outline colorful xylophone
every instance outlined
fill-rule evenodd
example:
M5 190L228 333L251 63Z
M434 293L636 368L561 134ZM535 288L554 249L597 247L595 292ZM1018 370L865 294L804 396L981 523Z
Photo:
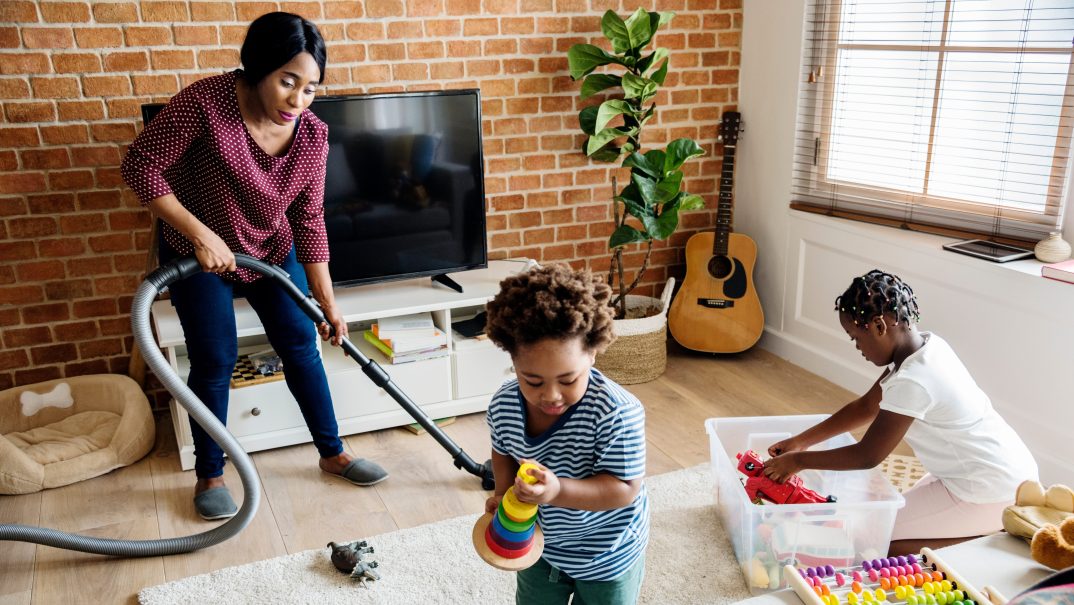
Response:
M919 556L912 555L862 561L858 567L836 569L832 565L797 568L788 564L784 569L784 579L806 605L876 605L884 601L900 601L908 605L1003 605L1007 600L992 589L985 587L982 592L975 589L930 549L923 548Z
M532 566L540 557L543 551L543 534L536 522L538 508L536 504L521 502L514 493L513 485L506 491L495 514L487 513L478 519L473 530L472 537L475 548L483 560L497 568L509 571L518 571ZM530 485L537 480L526 471L531 468L537 470L537 466L530 463L523 463L518 470L518 477Z

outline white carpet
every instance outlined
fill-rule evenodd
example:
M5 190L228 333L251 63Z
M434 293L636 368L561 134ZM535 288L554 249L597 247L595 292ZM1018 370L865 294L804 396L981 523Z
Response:
M409 605L438 603L488 605L514 602L515 574L494 569L483 562L474 551L469 537L477 514L371 537L359 536L374 546L382 579L363 587L335 569L329 559L328 548L308 551L195 576L142 590L138 598L144 605L220 603L235 605L242 603L390 604ZM646 479L653 509L650 541L646 556L646 572L640 603L719 605L750 597L713 503L712 481L707 464Z

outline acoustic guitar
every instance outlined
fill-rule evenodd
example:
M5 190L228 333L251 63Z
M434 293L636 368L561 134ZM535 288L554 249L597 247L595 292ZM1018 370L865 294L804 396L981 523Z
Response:
M668 320L671 333L677 342L691 350L714 353L734 353L749 349L759 339L764 327L763 311L754 284L753 273L757 255L757 244L748 236L732 232L733 184L735 151L742 118L738 112L724 112L720 128L724 149L715 230L694 234L687 242L686 251L687 272L684 281L671 306Z

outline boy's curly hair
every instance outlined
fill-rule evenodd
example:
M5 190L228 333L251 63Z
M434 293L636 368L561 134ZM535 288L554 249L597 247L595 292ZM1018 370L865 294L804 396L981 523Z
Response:
M909 325L920 320L920 311L912 288L897 276L875 269L860 277L856 277L844 293L835 299L835 307L837 311L848 316L856 326L864 326L876 317L888 313L894 315L897 323L905 323Z
M516 353L519 346L532 344L546 338L560 339L581 337L583 345L588 351L602 352L614 339L613 326L613 311L609 304L611 289L605 284L595 280L588 270L575 271L566 265L553 264L508 277L500 282L501 290L487 306L486 333L492 341L512 355Z

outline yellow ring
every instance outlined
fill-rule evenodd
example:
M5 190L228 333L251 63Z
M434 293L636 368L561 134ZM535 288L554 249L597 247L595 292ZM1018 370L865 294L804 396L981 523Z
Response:
M528 503L523 503L519 501L513 491L513 487L506 492L502 501L502 505L505 513L513 520L528 520L537 514L537 505Z
M537 483L537 478L529 474L526 470L532 469L536 471L540 470L539 466L535 464L527 462L522 464L519 469L517 475L520 478L526 483L531 485Z

